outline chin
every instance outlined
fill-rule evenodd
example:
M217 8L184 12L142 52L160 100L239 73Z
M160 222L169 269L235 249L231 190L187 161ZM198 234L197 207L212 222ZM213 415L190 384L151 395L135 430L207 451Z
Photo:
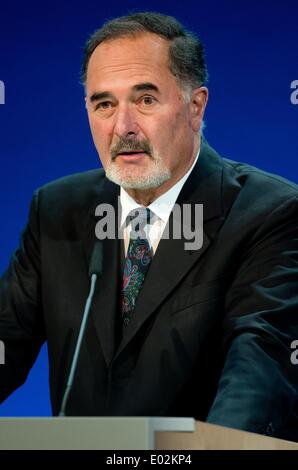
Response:
M157 188L167 181L171 178L171 174L168 170L162 173L157 173L153 172L146 174L138 172L127 174L127 172L119 171L114 171L115 167L111 172L111 168L106 170L106 177L116 184L126 189L136 189L145 190Z

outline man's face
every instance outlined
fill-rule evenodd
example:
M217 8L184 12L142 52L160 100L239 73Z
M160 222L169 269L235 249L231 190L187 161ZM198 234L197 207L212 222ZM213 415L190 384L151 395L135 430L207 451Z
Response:
M93 139L107 176L115 182L128 189L144 189L171 186L183 176L190 166L197 152L199 143L199 130L207 97L206 92L194 94L190 102L186 102L179 86L168 65L169 42L153 34L147 33L134 37L124 37L104 42L97 47L91 56L88 66L86 86L87 95L86 99L88 115Z

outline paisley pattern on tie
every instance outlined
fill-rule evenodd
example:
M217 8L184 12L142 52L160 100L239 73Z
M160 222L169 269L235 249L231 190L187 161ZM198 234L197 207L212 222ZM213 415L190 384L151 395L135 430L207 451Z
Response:
M142 286L152 258L152 255L149 243L145 236L145 234L142 227L140 228L139 236L135 239L131 238L129 245L125 262L123 278L123 284L121 296L121 307L123 319L130 320L132 311L134 310L137 298ZM146 223L146 217L144 223Z

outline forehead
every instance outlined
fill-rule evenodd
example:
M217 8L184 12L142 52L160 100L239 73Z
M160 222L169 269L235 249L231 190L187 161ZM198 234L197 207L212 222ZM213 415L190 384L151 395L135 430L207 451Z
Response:
M170 71L169 66L169 41L149 32L144 34L135 36L128 36L106 41L99 45L92 54L89 61L87 72L87 89L100 86L111 88L111 86L115 86L131 82L132 86L139 80L144 81L167 82L176 80Z

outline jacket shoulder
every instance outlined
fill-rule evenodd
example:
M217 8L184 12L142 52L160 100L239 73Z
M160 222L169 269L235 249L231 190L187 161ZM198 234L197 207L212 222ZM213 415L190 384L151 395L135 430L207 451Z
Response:
M234 161L223 157L223 160L224 171L228 180L234 180L239 186L240 192L239 190L238 196L251 204L256 202L261 208L264 202L269 208L272 207L272 209L278 205L292 198L298 198L298 187L296 183L276 174L271 173L251 165L245 163Z
M52 195L59 196L59 195L63 196L72 194L75 195L80 193L84 193L91 188L100 186L102 182L106 179L104 170L101 168L73 174L62 177L52 181L40 187L37 191L42 194L46 195L48 198Z
M48 183L38 189L35 194L36 198L39 215L41 222L58 223L67 221L69 223L73 220L84 217L94 209L98 204L107 202L113 196L117 194L118 186L109 181L106 177L103 169L96 169L63 177Z
M223 157L222 159L226 167L231 169L235 174L239 178L251 181L252 183L265 182L269 185L274 185L280 186L286 188L290 191L292 190L298 192L298 185L294 182L287 179L281 176L261 169L249 164L229 159Z

